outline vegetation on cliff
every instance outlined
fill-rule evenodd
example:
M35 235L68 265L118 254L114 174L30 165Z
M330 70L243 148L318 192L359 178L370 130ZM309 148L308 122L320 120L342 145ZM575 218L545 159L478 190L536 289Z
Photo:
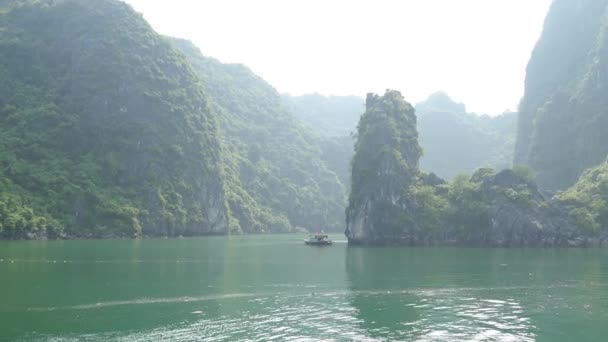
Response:
M534 183L532 172L523 166L497 172L490 168L479 169L471 176L459 175L449 184L433 174L426 174L419 171L418 164L421 152L417 139L415 111L397 91L388 91L384 96L368 95L367 110L360 120L352 172L352 187L347 214L347 236L352 243L367 244L447 245L491 246L567 246L588 243L590 236L588 232L575 226L562 203L544 197Z
M586 171L575 185L563 192L557 195L558 200L565 204L569 211L569 213L578 226L584 229L593 236L598 236L604 239L608 238L608 164L606 162L599 166Z
M564 189L575 183L583 171L604 161L608 153L608 98L606 94L607 81L605 71L608 64L608 25L605 14L608 9L608 3L603 0L573 1L564 0L555 0L546 19L542 35L536 46L527 69L525 97L521 101L515 159L515 163L528 165L536 172L541 188L553 191Z
M410 193L410 187L415 181L418 175L418 164L422 151L418 143L418 134L416 130L416 118L414 108L404 100L398 91L387 90L384 96L368 94L366 104L366 111L359 122L354 156L352 164L352 182L347 213L347 235L351 241L366 239L389 240L404 238L403 232L417 229L407 222L414 214L414 202Z
M330 145L307 129L285 108L282 98L273 87L243 65L225 64L203 55L198 48L188 41L173 39L173 44L181 50L200 77L207 92L211 98L211 105L219 115L221 132L225 138L224 151L227 181L227 198L232 212L241 230L248 232L290 232L295 226L328 231L338 231L344 228L345 186L328 165L335 157L340 158L340 145ZM342 176L348 171L338 163L339 172Z
M0 55L0 124L0 236L4 238L67 237L129 237L139 235L165 236L292 231L297 226L313 229L340 230L344 227L345 186L327 164L340 150L341 145L330 145L303 127L285 107L279 93L244 66L223 64L205 56L189 42L160 36L129 6L117 0L83 1L74 0L40 1L19 0L6 3L0 16L0 48L7 53Z
M155 33L145 21L126 4L112 0L80 1L75 0L33 1L11 1L0 14L0 73L2 80L0 87L0 229L2 237L21 238L36 235L86 237L153 235L167 236L226 233L228 228L228 215L224 192L217 124L197 76L168 41Z

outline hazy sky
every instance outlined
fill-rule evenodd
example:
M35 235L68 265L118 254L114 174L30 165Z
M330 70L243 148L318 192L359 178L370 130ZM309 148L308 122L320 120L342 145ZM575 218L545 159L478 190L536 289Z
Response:
M389 87L400 90L411 103L423 100L432 92L443 90L475 112L496 114L508 109L516 110L524 88L525 67L538 37L551 0L198 0L126 0L149 21L158 32L192 40L205 54L226 62L244 63L283 93L299 94L317 92L327 95L364 95L368 92L382 92Z

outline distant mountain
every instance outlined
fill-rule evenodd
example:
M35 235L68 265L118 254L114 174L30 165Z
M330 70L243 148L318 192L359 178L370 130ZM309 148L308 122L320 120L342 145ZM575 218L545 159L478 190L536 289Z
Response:
M326 152L322 151L323 141L306 128L284 105L283 100L276 90L261 78L242 65L224 64L212 58L206 57L191 42L173 39L174 45L182 51L201 79L212 100L212 106L219 114L221 130L226 139L225 146L227 185L228 192L227 197L231 210L243 230L250 232L277 231L289 231L295 226L316 230L342 230L344 226L345 186L323 160L325 153L332 153L330 147ZM348 170L339 170L344 174Z
M433 172L443 178L450 179L461 173L471 173L482 167L489 167L499 170L510 167L513 156L517 117L517 113L506 113L499 116L491 117L487 115L479 115L466 112L466 108L463 104L455 102L444 93L437 93L430 96L427 100L416 105L416 110L418 117L418 129L420 133L420 143L425 153L420 161L421 169L428 172Z
M359 119L365 110L365 104L363 98L355 96L330 96L328 97L317 94L307 94L309 95L295 96L283 95L283 100L288 109L303 122L316 130L319 134L329 137L337 137L350 136L355 130Z
M464 104L454 102L447 94L440 92L430 96L427 100L416 105L416 112L418 117L417 126L420 136L420 143L424 152L420 162L421 170L431 171L448 180L461 173L470 173L481 167L491 167L497 169L510 168L513 155L517 116L515 112L493 117L468 113ZM326 140L328 163L335 165L335 170L349 169L349 162L352 157L352 140L345 138L357 129L357 122L363 111L363 99L358 97L326 97L315 94L298 97L284 96L284 101L300 119ZM337 154L338 150L349 155L339 159ZM349 144L350 146L337 147L341 144ZM341 179L349 180L341 175ZM336 173L342 174L341 170Z
M317 94L310 94L299 96L282 95L284 105L306 126L319 138L322 154L322 158L329 168L336 173L347 189L350 187L350 162L353 155L354 141L352 136L355 132L360 117L365 110L364 99L356 96L325 96Z
M535 48L527 69L525 94L520 107L515 163L529 165L536 173L540 187L549 190L560 190L572 185L587 168L595 166L604 161L608 153L608 84L608 23L606 16L608 0L554 0L546 19L543 33Z
M466 108L465 104L455 102L449 95L444 92L440 91L430 95L425 101L416 104L416 108L417 112L422 113L446 113L461 114L466 113Z

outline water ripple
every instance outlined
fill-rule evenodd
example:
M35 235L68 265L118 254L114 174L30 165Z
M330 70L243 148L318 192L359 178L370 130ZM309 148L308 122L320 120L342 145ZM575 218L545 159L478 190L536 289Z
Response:
M445 341L535 341L535 328L516 300L499 300L487 295L487 289L419 289L399 291L375 291L371 290L322 292L317 294L265 294L245 293L198 297L147 299L132 301L120 301L60 308L66 310L88 310L102 307L165 303L192 302L214 300L224 301L231 299L239 301L238 306L247 309L233 312L228 310L218 317L206 317L202 311L193 311L191 321L147 331L124 335L111 333L81 336L71 340L86 341L100 341L104 340L133 341L168 340L175 341L349 341L417 341L422 342ZM69 337L53 341L71 341ZM47 336L44 340L54 340Z

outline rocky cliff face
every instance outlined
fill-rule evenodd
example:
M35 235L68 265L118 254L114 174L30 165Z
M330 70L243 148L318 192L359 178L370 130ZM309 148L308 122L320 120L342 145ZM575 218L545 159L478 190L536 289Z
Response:
M405 101L398 91L387 91L384 96L368 94L366 104L366 111L361 118L358 130L352 169L352 188L346 215L347 224L346 235L351 243L379 243L406 239L419 228L416 222L408 221L408 217L412 216L415 209L415 202L409 192L410 184L414 182L418 173L418 162L421 155L421 149L417 142L416 119L413 107Z
M527 70L525 95L520 107L515 163L528 165L536 172L540 188L551 190L563 189L575 183L585 169L597 165L605 159L608 152L608 100L606 93L608 85L608 2L604 0L555 0L546 19L543 33L534 51Z

